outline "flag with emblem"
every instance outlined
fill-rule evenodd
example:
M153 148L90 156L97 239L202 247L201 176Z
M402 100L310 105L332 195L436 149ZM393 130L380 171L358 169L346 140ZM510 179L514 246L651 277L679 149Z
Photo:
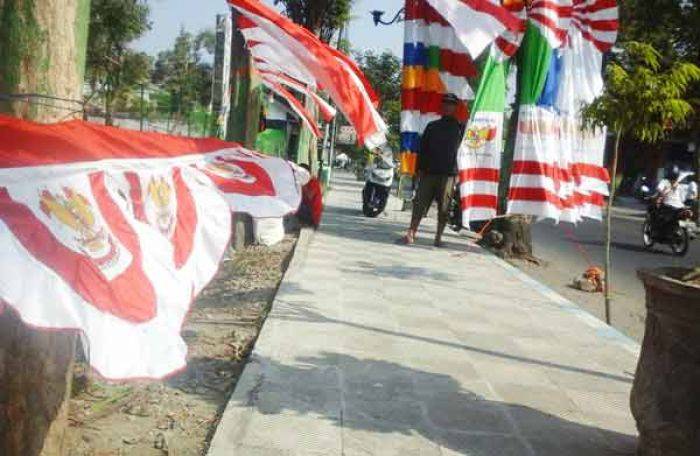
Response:
M0 301L13 309L26 324L39 328L79 330L90 366L108 379L161 378L186 366L187 347L179 333L193 300L215 275L230 238L231 209L257 216L279 217L299 207L301 188L309 174L280 159L262 156L218 139L194 139L128 131L76 121L44 126L0 115L0 235L1 242L0 273L6 279L0 283Z

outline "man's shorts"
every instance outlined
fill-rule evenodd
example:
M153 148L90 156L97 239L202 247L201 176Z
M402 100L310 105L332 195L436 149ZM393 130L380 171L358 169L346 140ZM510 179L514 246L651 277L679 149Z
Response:
M423 175L418 182L418 188L413 203L413 218L423 218L434 201L437 201L438 207L438 215L444 220L447 216L456 178L455 176L441 175Z

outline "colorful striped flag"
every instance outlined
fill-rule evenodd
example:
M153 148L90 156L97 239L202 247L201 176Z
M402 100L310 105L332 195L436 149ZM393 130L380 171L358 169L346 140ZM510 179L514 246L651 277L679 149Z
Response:
M467 101L473 98L473 93L468 80L477 76L477 70L470 57L467 49L456 35L455 30L426 0L406 0L405 40L404 49L404 70L402 88L401 140L402 163L402 172L412 175L415 171L415 163L420 137L427 124L441 117L442 98L445 93L452 93L463 101L456 115L461 122L466 122L468 115Z

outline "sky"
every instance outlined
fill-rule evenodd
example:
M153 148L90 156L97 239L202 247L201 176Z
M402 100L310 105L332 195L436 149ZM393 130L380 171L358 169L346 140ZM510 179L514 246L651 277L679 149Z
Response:
M191 32L195 33L203 29L214 27L216 14L226 13L227 9L225 0L148 0L151 10L152 30L132 44L134 48L155 55L171 46L181 27ZM374 9L381 9L386 11L386 19L391 19L404 4L404 0L356 0L349 32L352 48L356 50L364 50L369 49L380 52L387 49L399 56L402 54L403 28L401 24L375 27L369 12ZM272 0L265 0L266 3L272 3Z

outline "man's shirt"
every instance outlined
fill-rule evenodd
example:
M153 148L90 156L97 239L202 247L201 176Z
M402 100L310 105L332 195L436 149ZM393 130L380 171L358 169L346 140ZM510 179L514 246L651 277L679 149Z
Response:
M421 138L418 160L418 170L428 174L439 175L456 175L458 171L457 168L457 155L464 133L464 126L457 121L454 117L445 116L440 119L432 122L428 124Z
M673 208L680 209L685 208L685 200L686 192L682 185L676 184L672 184L668 179L664 179L658 184L657 191L661 198L662 204Z

